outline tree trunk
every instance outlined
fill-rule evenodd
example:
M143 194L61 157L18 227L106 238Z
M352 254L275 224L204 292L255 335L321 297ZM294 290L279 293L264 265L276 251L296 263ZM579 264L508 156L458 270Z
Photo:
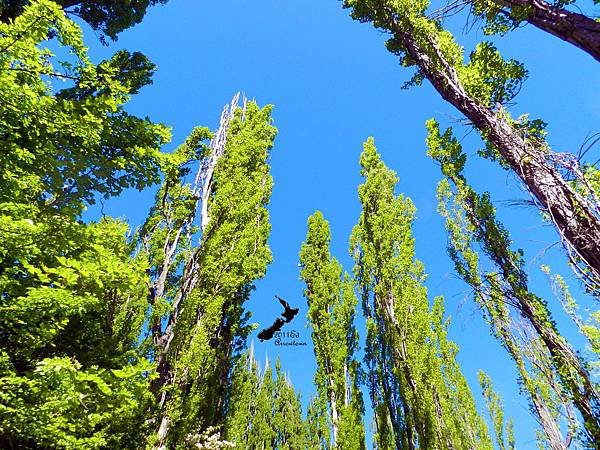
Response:
M565 445L560 428L553 414L540 392L537 388L530 389L532 382L531 377L524 364L523 359L523 350L516 344L519 340L513 333L509 319L493 313L494 306L490 304L491 300L478 288L476 292L476 297L480 299L479 303L488 311L492 328L494 332L502 342L515 363L525 390L529 395L540 425L545 436L548 444L552 450L567 450L568 446Z
M198 249L196 249L184 269L180 287L177 292L172 307L172 312L169 318L167 328L158 341L157 370L159 376L155 383L154 388L157 392L172 380L171 366L168 361L168 357L171 343L175 335L177 320L183 306L188 295L196 286L198 279ZM201 229L204 233L209 222L208 207L209 199L212 192L212 179L217 162L224 152L229 124L238 105L240 93L236 93L230 105L226 105L222 113L219 128L210 144L212 152L201 163L195 179L194 193L198 195L201 202ZM168 398L165 391L160 396L159 402L162 409L161 420L158 433L158 440L154 448L158 450L165 450L169 429L170 421L168 416L167 407ZM227 345L231 345L230 341Z
M588 267L596 280L600 280L600 221L582 196L572 189L557 170L547 160L548 149L526 140L499 114L487 108L466 92L459 79L457 72L445 59L436 42L429 36L424 36L418 41L413 33L418 34L413 27L405 24L400 25L391 12L388 21L390 29L405 47L407 52L441 96L464 114L496 148L512 169L548 213L566 245L574 251ZM435 56L436 62L431 58L422 46L424 41Z
M505 293L518 310L523 318L530 324L539 336L553 359L558 375L566 388L571 395L571 399L583 417L586 429L593 442L600 442L600 397L587 369L578 356L558 332L550 317L540 312L545 310L545 306L539 298L527 290L525 276L517 278L508 268L514 265L508 253L509 249L503 246L491 245L483 242L489 257L494 261L508 285ZM469 220L479 231L484 236L488 228L479 218L474 210L473 200L469 198L465 203L465 211ZM452 179L455 184L461 180Z
M526 15L525 20L538 28L574 45L589 54L598 61L600 61L600 23L587 16L556 7L542 0L493 0L498 4L511 10L516 7L521 7L526 8Z

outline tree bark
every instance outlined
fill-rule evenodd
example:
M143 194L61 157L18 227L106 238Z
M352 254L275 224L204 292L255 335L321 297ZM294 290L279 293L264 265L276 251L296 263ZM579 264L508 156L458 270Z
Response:
M539 336L554 361L557 373L571 397L572 401L583 417L586 429L593 442L600 442L600 397L587 369L581 360L557 330L549 315L541 313L546 307L539 298L527 290L526 283L526 277L523 273L517 277L511 270L514 266L507 247L499 245L491 245L484 240L483 245L488 255L502 273L502 277L507 283L507 287L503 292L515 306L521 315L533 328ZM484 222L488 218L480 219L475 212L472 197L465 202L464 209L469 220L482 236L485 236L488 228ZM462 181L455 178L450 177L455 185Z
M392 10L387 8L387 24L394 35L402 44L411 58L443 98L462 112L496 149L549 215L567 247L573 250L591 271L594 279L600 281L600 221L583 197L571 188L556 168L549 163L547 157L548 150L545 146L528 141L499 114L486 107L467 93L461 83L457 72L445 59L439 47L431 36L424 36L412 26L404 23L400 25ZM435 56L435 62L423 46L424 41Z
M176 294L172 307L172 311L165 331L157 342L158 354L156 359L158 376L154 388L157 392L171 381L172 377L171 369L168 359L170 347L175 335L177 320L188 295L196 287L198 280L198 249L196 249L185 266L183 275L181 279L181 285ZM226 105L221 115L220 126L212 140L210 146L212 153L202 161L196 176L194 192L200 200L201 216L201 228L203 235L209 222L208 207L209 199L212 192L212 179L217 162L224 152L229 124L238 105L240 93L236 93L230 105ZM165 450L170 424L167 408L168 395L164 391L160 396L159 403L162 409L157 442L154 448L158 450ZM225 344L230 347L231 341Z
M587 16L560 8L554 6L542 0L495 0L496 4L510 9L509 16L515 7L521 7L526 8L527 14L525 20L538 28L555 36L575 46L589 54L598 61L600 61L600 23Z

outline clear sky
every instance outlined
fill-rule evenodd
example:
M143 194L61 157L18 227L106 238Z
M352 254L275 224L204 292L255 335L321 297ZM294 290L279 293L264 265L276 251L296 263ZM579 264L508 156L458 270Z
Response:
M105 58L121 48L141 51L159 66L152 85L143 89L128 106L129 111L167 124L173 127L173 141L166 150L174 149L196 124L216 128L222 107L238 89L260 104L275 104L274 121L279 130L271 160L275 185L270 207L272 230L270 241L274 260L246 307L253 312L253 321L267 326L282 309L273 296L277 293L302 310L291 325L310 346L281 348L253 339L259 359L279 357L305 403L314 391L312 380L315 367L305 316L307 308L299 278L298 253L306 233L306 219L318 208L330 222L333 236L332 251L349 272L353 266L348 254L348 237L360 213L356 187L360 183L358 159L364 139L373 135L383 159L400 177L399 191L412 198L419 210L415 226L417 257L425 263L430 296L445 295L447 314L453 318L449 336L460 345L459 359L480 406L482 402L476 374L479 368L490 374L499 393L504 397L507 414L515 418L518 449L535 449L534 421L528 413L526 398L519 395L514 366L496 340L492 339L464 284L458 280L446 251L446 238L443 222L436 212L435 187L441 176L438 167L426 156L424 120L434 116L444 125L455 124L470 157L467 173L477 190L489 190L517 246L524 248L535 291L549 299L560 329L581 349L583 344L551 293L539 267L542 262L572 279L559 246L553 230L542 223L537 212L530 207L511 205L512 201L529 198L511 174L474 154L480 145L475 133L457 124L461 115L444 102L429 85L401 91L412 72L399 66L397 58L384 49L385 36L368 25L352 21L338 0L170 0L167 5L152 8L141 24L121 34L117 43L103 48L91 30L85 29L93 60ZM584 53L531 27L525 27L496 42L505 56L524 61L531 74L511 110L515 116L526 112L549 123L549 141L556 152L576 151L589 133L599 131L600 105L600 66ZM152 201L153 192L131 192L104 205L105 213L126 218L135 227L142 222ZM464 35L465 16L461 16L448 23L467 50L484 37L476 28ZM576 298L586 305L590 301L576 290ZM98 217L99 208L92 208L86 218Z

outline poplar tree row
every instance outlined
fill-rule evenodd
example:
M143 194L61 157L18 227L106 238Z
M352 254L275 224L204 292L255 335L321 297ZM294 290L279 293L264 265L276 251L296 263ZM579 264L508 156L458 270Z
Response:
M0 447L10 449L42 448L255 449L364 449L370 428L376 449L515 449L512 421L505 418L501 399L485 372L478 375L490 421L483 418L457 361L458 348L449 338L442 297L429 300L423 264L416 258L413 232L415 208L410 198L395 193L398 177L383 162L371 138L364 145L359 164L364 181L357 190L362 210L350 238L351 276L330 253L330 226L319 211L311 217L299 257L316 362L315 395L303 413L299 397L278 361L261 369L246 341L253 328L244 304L271 261L268 205L273 184L268 161L276 133L270 109L237 97L225 108L217 131L198 126L173 153L162 150L171 137L167 127L125 112L125 103L151 81L155 67L143 54L122 51L96 65L89 59L80 28L67 17L76 14L110 38L141 20L148 6L165 1L119 2L60 2L37 0L0 2ZM437 10L426 0L345 0L356 20L369 21L389 34L388 48L416 70L413 85L427 80L477 128L486 147L481 153L513 171L530 191L545 220L554 225L585 291L596 297L600 291L600 183L596 166L550 151L542 121L510 117L504 106L514 99L527 73L521 62L505 60L490 42L480 42L465 63L462 49L443 25L444 18L467 6L483 22L484 32L505 34L522 23L530 23L599 59L600 23L564 8L571 2L546 3L540 0L452 2ZM438 189L439 210L446 222L449 255L459 276L468 284L490 330L514 364L515 376L539 427L538 444L545 449L598 448L600 440L600 395L593 371L600 348L598 312L583 317L563 277L551 276L552 289L590 346L588 353L578 352L561 333L553 317L551 302L532 291L526 271L523 251L516 249L505 226L497 219L490 193L478 194L463 174L467 159L453 133L432 120L426 124L428 155L439 164L443 177ZM84 210L130 188L143 189L159 184L154 204L142 226L133 232L125 222L108 217L84 223ZM51 52L53 38L65 49L60 58ZM366 335L362 349L357 329L364 319ZM365 423L365 408L372 409L373 423Z

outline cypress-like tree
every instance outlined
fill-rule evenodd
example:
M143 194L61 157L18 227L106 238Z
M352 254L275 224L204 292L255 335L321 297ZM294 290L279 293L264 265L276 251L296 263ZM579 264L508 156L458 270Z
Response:
M261 374L252 349L240 357L233 370L231 392L228 402L226 425L226 434L228 441L235 443L235 448L244 449L263 449L292 450L309 448L306 438L306 427L302 417L300 401L288 377L282 372L279 360L275 363L275 379L273 379L273 372L267 361L265 369Z
M184 269L179 294L172 304L167 326L159 348L159 371L163 380L161 388L164 395L156 448L182 448L191 436L221 422L229 380L232 356L243 347L249 329L244 324L247 317L242 307L253 288L252 282L263 275L272 256L266 242L271 228L266 207L270 197L272 182L267 161L276 131L271 124L271 107L260 108L252 101L241 108L234 108L233 115L227 123L223 143L206 147L202 158L208 160L206 172L201 172L202 188L198 194L205 203L200 243L193 251ZM214 151L223 151L216 161L212 156Z
M329 420L332 436L327 447L342 449L364 449L363 404L358 384L359 366L354 354L358 347L358 336L354 323L354 312L357 302L352 283L347 275L343 275L341 264L330 255L329 243L331 238L329 225L320 212L317 212L308 219L308 230L306 240L300 252L301 277L306 284L305 295L308 302L308 317L312 332L317 368L315 383L321 404L327 404L329 412Z
M587 443L600 443L600 405L597 387L591 378L586 362L574 351L558 330L545 301L530 291L525 271L522 251L512 251L508 232L495 217L495 211L488 194L479 195L470 187L462 173L466 160L466 156L457 140L453 137L450 128L442 134L437 123L431 119L428 123L429 134L427 139L430 156L439 162L445 178L439 185L440 211L446 219L450 237L449 252L461 277L473 287L477 299L486 309L495 334L500 338L517 364L522 381L530 395L548 439L554 448L566 448L569 438L564 441L560 438L560 430L552 421L553 414L547 412L551 402L542 394L535 380L547 380L542 384L560 398L564 392L583 417ZM524 340L516 338L508 306L512 306L525 322L525 348L518 345ZM478 242L496 270L481 274L478 254L472 247L472 242ZM523 358L529 356L537 369L544 367L543 373L532 378L524 366ZM559 379L562 387L555 387L554 378Z
M463 113L488 144L487 155L500 161L502 165L511 169L538 202L539 208L548 213L569 253L586 267L585 277L589 279L597 292L600 285L600 217L597 211L595 193L587 190L582 194L560 172L565 171L576 177L580 175L564 157L552 153L546 140L543 122L523 116L513 120L503 106L515 97L526 75L523 65L513 60L505 60L491 42L479 42L466 63L462 47L456 43L451 33L442 27L442 19L428 16L429 0L344 0L344 6L352 9L352 17L363 22L372 22L375 27L391 35L387 42L387 48L400 57L403 66L416 66L417 72L412 81L416 85L427 79L443 98Z
M288 375L283 372L279 359L277 359L275 364L276 372L275 384L273 393L274 403L274 407L273 424L276 431L275 446L278 450L291 450L309 448L307 441L306 426L302 414L302 410L299 395L297 395L291 382Z
M492 448L484 423L476 411L472 395L456 361L457 346L447 340L441 299L436 299L434 308L430 307L424 282L425 277L423 264L415 259L411 227L416 210L410 199L394 194L397 178L395 173L386 167L376 150L373 139L369 138L360 157L361 173L366 180L358 189L363 211L352 233L351 248L356 263L355 271L367 321L367 377L376 419L376 447L382 449L446 448L451 449L479 449Z

